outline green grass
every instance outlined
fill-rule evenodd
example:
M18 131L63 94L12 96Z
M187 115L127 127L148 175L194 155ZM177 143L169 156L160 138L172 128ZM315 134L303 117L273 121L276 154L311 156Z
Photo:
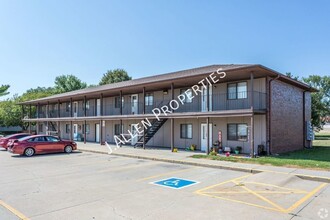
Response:
M251 158L229 157L220 156L200 155L193 155L192 158L202 158L206 159L226 161L246 163L250 163L267 165L280 166L317 169L330 170L330 133L324 134L317 134L315 139L313 142L313 149L305 149L289 153L281 154L277 156L267 156L256 158Z

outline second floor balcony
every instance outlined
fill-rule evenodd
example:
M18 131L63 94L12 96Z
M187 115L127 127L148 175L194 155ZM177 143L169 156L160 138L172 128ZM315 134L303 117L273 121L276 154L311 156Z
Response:
M148 114L152 114L152 110L156 108L160 108L165 105L169 105L171 99L157 99L153 97L149 97L143 101L136 99L131 96L127 96L126 101L124 98L122 102L115 102L115 99L104 99L102 103L96 100L89 100L88 105L86 105L86 111L83 101L78 102L73 102L72 107L66 103L67 104L61 104L59 109L51 107L49 111L45 106L39 109L39 114L36 113L31 116L34 118L57 118L58 116L63 117L87 117L102 116L125 115ZM267 103L266 93L258 92L251 92L230 93L219 93L209 94L209 100L207 95L200 95L190 99L186 97L182 104L175 96L175 98L180 104L179 108L173 112L175 113L198 112L236 110L251 109L251 104L253 103L253 110L265 111L267 107L266 103Z

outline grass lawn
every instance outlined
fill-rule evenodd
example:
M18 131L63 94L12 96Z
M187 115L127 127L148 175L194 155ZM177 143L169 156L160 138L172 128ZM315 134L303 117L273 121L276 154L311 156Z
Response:
M220 156L202 155L193 155L192 158L202 158L214 160L218 160L235 162L248 163L264 164L277 166L281 166L303 168L310 168L317 169L330 170L330 133L320 133L316 134L315 139L313 142L313 149L305 149L289 153L281 154L277 156L267 156L256 158L251 158L229 157Z

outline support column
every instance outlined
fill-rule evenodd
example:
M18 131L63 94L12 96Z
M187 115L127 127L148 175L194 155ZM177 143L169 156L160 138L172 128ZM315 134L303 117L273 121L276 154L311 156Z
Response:
M57 123L57 127L58 137L61 138L61 131L60 127L61 125L59 120Z
M209 132L210 132L209 125L209 117L206 118L207 133L207 153L206 151L207 155L210 153L210 150L209 145L210 145L209 140L210 135Z
M171 120L171 129L170 133L171 131L171 137L170 135L171 141L171 150L173 153L174 147L174 118L169 119Z
M252 111L254 108L254 74L252 71L250 74L250 105Z
M38 102L37 107L37 118L39 118L40 114L40 104Z
M252 114L251 118L250 133L250 145L251 145L250 149L251 153L250 152L251 157L254 157L254 114Z
M32 116L32 108L30 103L29 108L29 115L28 115L30 119Z
M39 134L39 121L37 121L36 124L36 134Z
M210 99L209 95L210 93L209 89L210 87L211 86L207 85L207 89L205 90L207 90L207 94L205 95L207 95L206 100L207 104L206 102L206 108L207 106L206 111L209 111L210 107L209 108L210 102L209 97Z
M31 122L29 120L28 125L28 129L29 127L28 131L30 135L31 133Z
M123 108L122 103L122 92L120 89L120 115L122 115L123 111L122 106Z
M101 93L100 96L100 116L103 116L103 93Z
M73 141L73 123L74 122L70 121L70 140ZM72 103L72 102L71 101L71 103Z
M73 117L73 102L71 97L70 102L70 117ZM71 123L72 125L72 122Z
M174 83L171 83L171 100L174 100ZM171 111L174 112L174 110Z
M143 109L142 113L145 114L145 87L143 87L143 102L142 100L143 105Z
M57 111L58 109L57 116L59 119L60 117L60 100L58 100L58 107Z
M123 129L122 129L123 126L122 126L123 124L122 124L122 119L120 119L120 134L122 135L123 134ZM122 142L120 142L120 147L122 147ZM121 96L120 96L121 97ZM120 99L121 99L121 98Z
M86 125L86 119L84 122L84 144L86 144L86 138L87 136L86 127L87 123Z

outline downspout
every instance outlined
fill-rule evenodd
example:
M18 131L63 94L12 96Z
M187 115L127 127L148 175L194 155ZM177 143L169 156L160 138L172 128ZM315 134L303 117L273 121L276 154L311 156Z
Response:
M306 103L306 94L305 96L306 91L303 91L303 147L306 148L306 123L305 119L306 121L306 115L305 117L306 111L305 113Z
M272 90L271 83L273 80L277 80L282 76L278 75L274 78L270 79L268 83L269 92L268 96L269 94L268 111L268 116L269 114L268 121L268 132L269 136L267 154L270 155L271 153L271 143L272 145L271 136L271 110L272 94Z

